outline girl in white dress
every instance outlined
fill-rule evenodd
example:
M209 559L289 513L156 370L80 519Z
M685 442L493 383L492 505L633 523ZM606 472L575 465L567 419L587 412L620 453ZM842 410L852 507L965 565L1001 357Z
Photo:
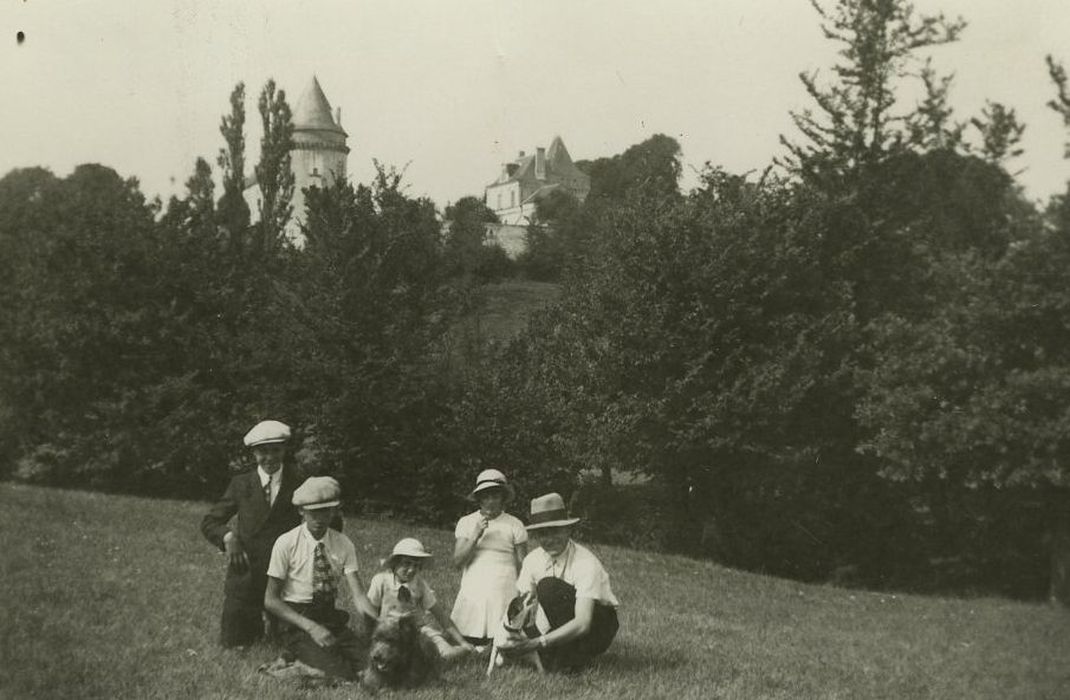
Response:
M487 469L479 474L470 498L479 502L480 509L459 519L455 531L454 564L464 571L451 617L463 636L472 644L485 645L493 637L510 601L517 593L516 584L518 571L527 551L527 532L521 520L503 511L513 496L513 491L504 474L496 469Z

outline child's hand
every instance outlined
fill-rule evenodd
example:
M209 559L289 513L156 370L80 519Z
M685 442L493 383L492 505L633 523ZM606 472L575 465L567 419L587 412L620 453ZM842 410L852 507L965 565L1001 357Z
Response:
M316 623L308 633L317 645L323 647L330 647L334 645L336 640L333 634L325 627Z

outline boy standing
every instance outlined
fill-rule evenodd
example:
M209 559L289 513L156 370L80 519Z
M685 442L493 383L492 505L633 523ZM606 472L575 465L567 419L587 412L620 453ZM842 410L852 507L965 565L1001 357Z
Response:
M279 535L299 524L300 518L291 501L296 479L283 465L286 444L291 434L290 427L278 421L268 420L257 424L244 436L244 443L255 455L257 469L233 477L222 497L203 518L200 529L207 540L225 553L227 566L221 627L221 644L225 647L244 647L263 636L263 603L267 568L272 546ZM231 528L230 521L236 515L236 524Z
M263 603L266 610L285 623L283 643L296 659L331 676L352 680L356 678L362 661L360 643L348 626L349 614L335 606L339 578L345 579L357 611L374 618L376 612L368 600L359 577L359 566L353 542L342 533L328 527L339 513L341 491L338 482L330 477L310 477L294 491L292 500L304 522L280 536L272 548Z

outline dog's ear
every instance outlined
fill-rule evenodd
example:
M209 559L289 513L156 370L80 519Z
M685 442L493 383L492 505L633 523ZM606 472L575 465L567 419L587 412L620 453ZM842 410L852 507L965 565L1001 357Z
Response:
M511 620L515 618L521 611L524 608L525 600L523 596L518 595L510 601L507 607L507 617Z

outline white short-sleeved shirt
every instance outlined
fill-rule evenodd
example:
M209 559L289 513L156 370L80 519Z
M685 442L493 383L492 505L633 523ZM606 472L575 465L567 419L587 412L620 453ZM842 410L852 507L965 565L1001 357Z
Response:
M391 571L381 571L374 575L369 585L367 595L372 605L379 609L380 616L393 612L404 614L413 614L418 625L422 625L428 622L425 612L431 609L437 602L436 594L421 576L417 575L407 583L401 583ZM409 589L412 598L407 603L399 600L398 593L403 584Z
M282 580L283 584L281 596L284 601L296 603L310 603L313 599L313 574L315 549L319 541L323 541L332 572L337 577L360 570L354 546L349 537L329 527L322 540L317 541L304 523L297 527L281 535L274 544L267 572L268 576Z
M522 594L526 594L534 590L538 582L545 577L557 577L574 586L576 591L577 598L587 598L616 607L620 604L611 589L608 575L601 563L590 550L570 540L563 553L556 558L551 558L541 546L528 554L524 560L517 582L517 589Z

